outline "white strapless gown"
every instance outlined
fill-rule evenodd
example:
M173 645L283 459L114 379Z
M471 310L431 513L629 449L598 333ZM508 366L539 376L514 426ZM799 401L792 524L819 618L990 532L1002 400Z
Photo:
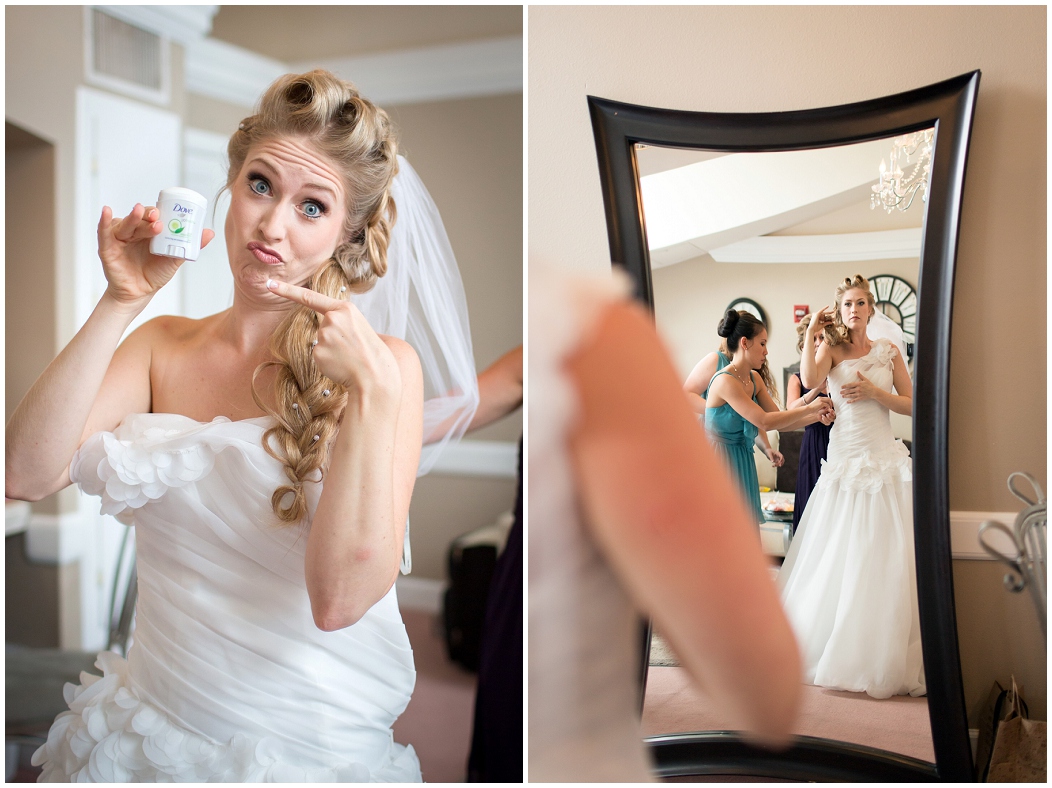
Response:
M127 660L107 651L98 657L103 677L81 674L81 686L65 685L70 710L59 715L32 762L43 767L42 781L159 781L405 782L422 780L415 751L393 741L391 726L408 703L416 679L412 653L393 589L352 626L332 633L319 630L313 621L303 573L307 526L283 527L271 511L271 494L285 477L281 465L264 451L260 442L270 417L233 422L221 417L205 424L174 414L131 415L112 433L98 433L87 440L72 460L71 478L87 492L102 497L102 511L136 528L138 587L134 641ZM313 515L321 485L307 484L309 509Z
M779 577L784 606L802 650L806 682L835 689L864 692L876 698L925 694L916 585L911 461L906 446L893 436L888 409L871 399L849 405L840 395L840 388L861 373L877 386L891 392L895 349L889 340L876 340L866 357L842 362L830 371L829 388L837 414L819 479L809 499Z

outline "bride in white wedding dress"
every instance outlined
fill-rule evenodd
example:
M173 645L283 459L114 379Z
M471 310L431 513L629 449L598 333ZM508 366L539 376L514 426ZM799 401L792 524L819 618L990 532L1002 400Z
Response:
M440 422L462 432L478 402L469 347L441 367L469 372L438 380L427 370L435 360L399 338L376 333L398 323L392 303L415 287L423 300L440 297L401 271L392 239L396 205L410 229L421 220L406 205L435 209L407 163L399 159L388 116L327 71L280 77L230 140L226 240L235 289L232 308L201 320L165 316L142 325L117 347L120 336L182 262L149 254L149 240L161 230L156 210L138 205L122 220L104 208L99 225L99 252L109 285L94 313L21 402L7 430L7 495L35 501L73 482L102 499L102 511L136 528L138 587L135 639L127 660L106 651L98 658L103 677L82 674L82 684L65 686L70 710L59 715L34 759L45 781L420 781L414 749L393 742L391 725L408 703L416 679L412 653L398 608L393 582L408 559L408 509L421 458L422 433ZM350 295L368 290L387 270L389 240L397 292L355 307ZM457 272L438 255L429 256L430 269L450 278L450 311L464 306ZM450 318L454 333L467 327L466 313Z
M820 309L809 324L800 368L804 386L815 388L827 379L837 415L819 480L809 500L779 576L784 606L801 647L807 683L884 698L899 694L924 695L925 687L918 613L913 532L911 463L907 447L892 434L889 411L911 416L913 387L900 351L889 339L868 340L866 327L876 308L867 279L857 276L843 280L836 293L836 310ZM814 351L814 333L826 327L826 340Z

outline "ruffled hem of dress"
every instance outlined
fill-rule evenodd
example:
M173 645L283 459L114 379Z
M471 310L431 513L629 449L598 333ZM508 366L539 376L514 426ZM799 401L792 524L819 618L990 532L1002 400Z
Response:
M909 451L902 441L896 439L888 450L878 453L867 450L846 460L835 462L822 459L819 484L838 484L842 490L854 492L879 493L885 484L896 482L912 482L911 460Z
M231 427L253 426L253 440L266 429L259 419L235 422L220 416L211 422L203 423L175 414L135 414L130 416L113 432L99 432L89 437L74 455L70 468L70 480L81 485L84 492L102 498L101 512L115 517L126 524L131 524L132 511L164 496L168 490L200 481L213 470L216 453L224 448L241 443L243 439L232 434Z
M374 772L361 763L344 762L327 767L303 767L283 759L281 742L270 738L255 738L239 733L228 744L216 743L175 723L155 707L139 698L137 691L127 683L127 661L112 652L102 652L95 664L103 673L102 677L82 672L80 685L66 684L63 691L70 710L59 714L51 728L46 742L33 754L32 765L43 767L40 782L417 782L421 780L418 760L412 747L392 744L391 756L383 768Z

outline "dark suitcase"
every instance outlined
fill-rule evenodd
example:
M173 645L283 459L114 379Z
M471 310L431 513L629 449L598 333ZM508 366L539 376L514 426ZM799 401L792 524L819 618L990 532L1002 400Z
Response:
M450 659L473 672L478 671L482 631L491 581L498 555L504 544L510 524L504 521L509 517L502 517L498 524L478 529L455 539L451 544L448 557L450 584L444 595L443 616L445 640Z

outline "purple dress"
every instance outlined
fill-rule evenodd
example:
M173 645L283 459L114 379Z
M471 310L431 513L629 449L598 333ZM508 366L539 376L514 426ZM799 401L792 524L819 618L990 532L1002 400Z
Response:
M795 533L809 497L819 478L822 462L827 456L829 436L832 425L826 425L819 421L806 426L802 437L795 494L792 529ZM800 381L802 396L812 391L803 386L799 374L793 374ZM820 394L821 397L828 397L828 394Z

